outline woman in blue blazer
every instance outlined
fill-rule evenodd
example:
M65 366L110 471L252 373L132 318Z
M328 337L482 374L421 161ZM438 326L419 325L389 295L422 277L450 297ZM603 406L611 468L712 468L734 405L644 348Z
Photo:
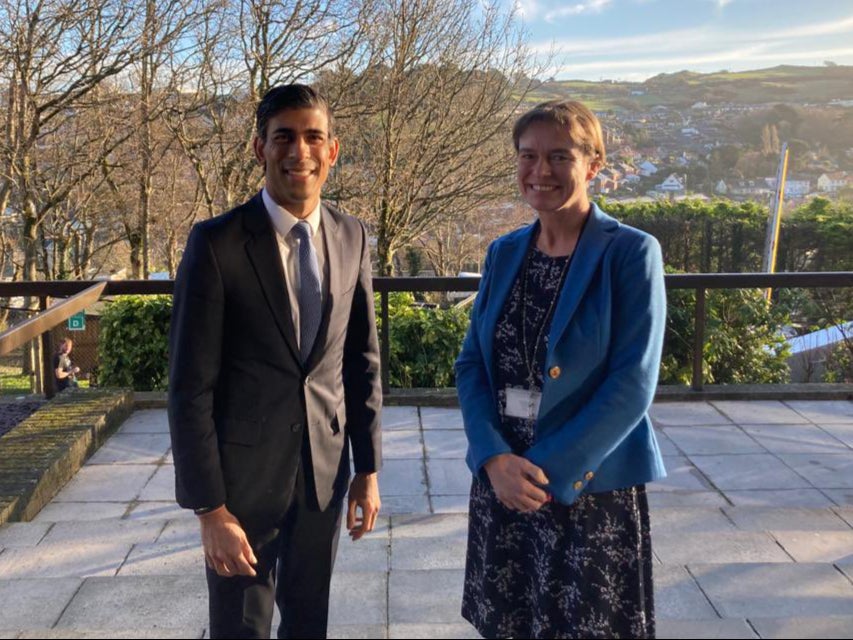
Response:
M587 187L606 160L598 118L579 102L555 101L538 106L518 119L513 132L520 195L538 214L537 222L497 239L489 248L470 327L456 365L457 386L469 445L466 459L473 474L463 614L484 637L655 637L648 508L644 484L666 476L648 412L656 387L665 321L665 298L661 252L655 238L616 221L588 200Z

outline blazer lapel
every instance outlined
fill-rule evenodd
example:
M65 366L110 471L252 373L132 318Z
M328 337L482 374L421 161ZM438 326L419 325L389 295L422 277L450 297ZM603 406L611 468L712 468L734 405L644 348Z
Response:
M245 245L248 256L263 290L267 302L271 310L278 328L297 362L301 362L291 313L291 309L284 272L275 231L259 193L252 200L253 207L246 214L244 225L251 235Z
M540 223L536 221L504 242L498 243L490 267L492 271L489 295L480 333L481 347L484 357L486 369L491 379L493 368L493 343L497 322L506 302L528 249L532 237Z
M549 334L549 352L557 344L571 320L595 273L606 249L612 240L614 232L619 225L616 221L602 212L594 203L579 241L554 313Z

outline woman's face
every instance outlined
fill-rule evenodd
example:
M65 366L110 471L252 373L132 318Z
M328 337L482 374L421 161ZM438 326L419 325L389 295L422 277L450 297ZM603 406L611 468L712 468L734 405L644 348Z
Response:
M517 180L522 197L537 212L553 212L563 210L586 212L589 207L587 192L588 183L598 172L598 164L575 146L565 128L549 122L533 122L520 137L517 158Z

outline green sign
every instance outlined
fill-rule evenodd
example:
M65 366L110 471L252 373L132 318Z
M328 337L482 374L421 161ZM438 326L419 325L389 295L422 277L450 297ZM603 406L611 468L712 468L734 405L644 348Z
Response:
M86 327L85 316L85 311L82 311L68 318L67 325L68 330L73 331L84 331Z

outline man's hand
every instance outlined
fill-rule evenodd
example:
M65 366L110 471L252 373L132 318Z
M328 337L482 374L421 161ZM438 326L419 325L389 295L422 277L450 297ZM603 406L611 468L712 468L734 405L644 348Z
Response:
M543 470L525 458L512 454L501 454L491 458L485 463L484 467L500 502L508 508L522 512L530 512L535 511L551 500L551 496L537 485L548 485L548 480Z
M223 505L217 509L199 516L202 541L207 565L219 575L225 577L231 577L239 575L255 576L256 572L253 566L257 564L257 560L248 541L246 534L236 517Z
M379 493L377 473L357 473L350 486L348 499L347 522L347 528L353 541L360 539L364 534L373 530L381 504ZM361 517L357 518L357 511L360 507Z

